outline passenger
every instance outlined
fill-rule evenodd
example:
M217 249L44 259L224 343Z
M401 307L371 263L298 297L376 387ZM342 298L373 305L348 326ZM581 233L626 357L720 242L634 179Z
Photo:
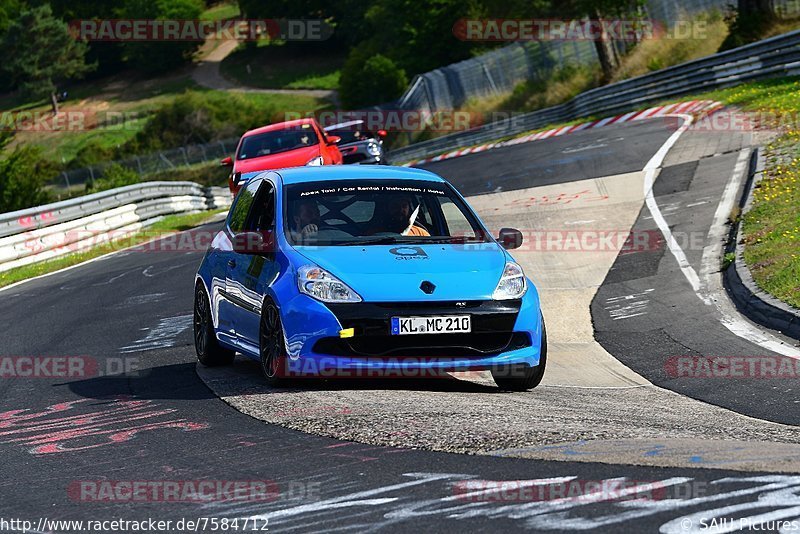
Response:
M311 199L301 199L293 203L292 218L293 227L290 229L294 242L299 243L304 242L315 237L318 232L321 221L320 211L316 201Z
M370 233L392 232L408 236L430 236L429 232L414 221L412 222L411 218L415 211L412 207L412 200L407 196L392 196L386 204L385 213L383 224L376 226Z

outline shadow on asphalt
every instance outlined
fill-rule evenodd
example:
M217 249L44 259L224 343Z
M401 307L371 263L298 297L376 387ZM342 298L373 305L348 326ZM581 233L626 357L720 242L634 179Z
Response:
M195 371L194 362L150 368L126 374L110 376L104 376L67 383L57 384L53 387L68 387L70 391L81 397L101 399L105 398L129 396L136 399L163 400L171 399L178 400L199 400L216 398L216 395L212 392L199 380Z
M278 388L267 384L261 372L259 363L238 355L233 366L213 369L206 368L201 375L217 393L225 396L232 395L282 393L301 393L313 391L366 391L373 390L451 392L476 393L504 393L495 386L472 382L455 378L445 373L441 375L422 378L410 378L394 377L388 378L374 377L352 378L295 378L288 380Z

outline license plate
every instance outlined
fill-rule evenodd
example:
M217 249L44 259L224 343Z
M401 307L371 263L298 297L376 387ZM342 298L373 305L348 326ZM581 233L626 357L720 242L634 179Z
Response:
M471 318L467 315L461 316L436 316L414 317L392 317L391 322L391 335L397 335L426 334L467 333L471 332Z

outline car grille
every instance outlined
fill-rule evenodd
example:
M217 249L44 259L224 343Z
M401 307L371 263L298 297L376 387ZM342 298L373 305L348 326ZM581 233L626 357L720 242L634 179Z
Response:
M354 337L345 339L330 337L319 339L313 349L315 353L339 356L390 358L428 358L485 357L530 346L531 342L529 334L522 332L499 332L495 333L475 333L430 335L426 334L403 336L386 335Z
M474 357L487 356L532 345L530 336L523 332L512 332L521 304L520 300L508 301L478 301L446 302L365 303L327 304L344 328L354 328L355 336L351 338L324 338L315 343L314 352L340 356L386 357ZM472 333L400 335L390 335L390 319L395 316L432 316L470 314Z

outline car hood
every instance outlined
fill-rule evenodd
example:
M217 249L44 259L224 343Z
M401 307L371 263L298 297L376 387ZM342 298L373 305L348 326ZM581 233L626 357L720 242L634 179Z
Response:
M490 299L502 274L506 260L505 251L495 243L483 243L478 245L447 244L425 245L391 245L311 247L296 247L297 251L317 265L327 270L351 287L366 301L379 302L396 301L467 300ZM419 289L424 280L430 282L436 287L430 295Z
M319 145L313 145L308 147L299 148L280 153L242 160L236 160L235 165L234 172L243 172L241 173L269 170L291 167L303 166L310 160L320 155Z

